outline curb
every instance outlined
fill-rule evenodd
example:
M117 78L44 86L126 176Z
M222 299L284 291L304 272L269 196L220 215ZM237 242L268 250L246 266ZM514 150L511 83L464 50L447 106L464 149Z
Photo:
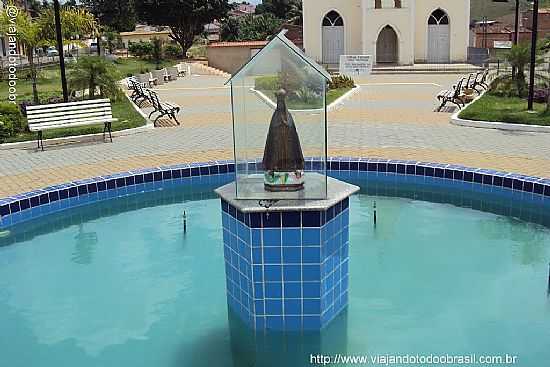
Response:
M354 87L327 106L327 112L330 112L340 107L343 103L346 100L355 94L362 88L359 84ZM255 94L267 105L274 110L276 108L276 104L268 97L260 91L253 88L249 89ZM294 112L310 112L315 111L320 112L324 109L311 109L307 110L297 109L289 109L289 111Z

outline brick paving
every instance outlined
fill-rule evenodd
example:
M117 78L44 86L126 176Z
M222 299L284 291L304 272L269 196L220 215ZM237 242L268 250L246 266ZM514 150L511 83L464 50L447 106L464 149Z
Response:
M436 106L434 96L440 89L453 83L459 75L440 74L426 75L413 74L409 75L376 75L357 82L362 85L361 91L329 114L329 154L344 156L364 156L397 159L406 159L450 163L504 170L550 178L550 134L519 133L461 127L449 124L450 113L433 113ZM230 89L223 86L225 78L213 76L193 76L160 86L158 92L161 99L177 103L184 108L179 117L182 125L177 128L163 120L157 129L115 138L114 143L75 143L58 146L51 145L43 152L20 148L0 151L0 197L63 182L133 169L189 162L231 158L233 149L231 123Z

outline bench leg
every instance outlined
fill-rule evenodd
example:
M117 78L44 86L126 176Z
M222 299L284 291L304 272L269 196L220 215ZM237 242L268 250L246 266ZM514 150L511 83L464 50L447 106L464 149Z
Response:
M447 100L446 99L442 99L442 102L440 106L438 107L437 112L441 112L441 111L445 106L447 102Z
M37 136L37 148L42 150L43 151L44 151L43 134L43 132L42 131L38 131Z
M180 125L180 123L177 119L176 116L177 115L173 113L172 112L171 117L176 121L177 125Z
M104 142L105 140L105 135L107 131L109 134L110 141L111 143L113 142L112 137L111 129L112 130L111 122L105 122L104 126L103 137Z

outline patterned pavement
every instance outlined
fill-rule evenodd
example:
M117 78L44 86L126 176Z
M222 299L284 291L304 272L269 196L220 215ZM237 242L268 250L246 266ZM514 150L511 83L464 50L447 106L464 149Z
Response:
M439 90L455 82L459 75L439 74L425 75L413 74L409 75L377 75L358 81L362 86L361 91L329 114L329 154L344 156L364 156L397 159L408 159L458 164L509 171L550 178L550 134L536 133L519 133L461 127L449 124L450 113L433 113L436 106L434 96ZM73 143L60 146L50 146L43 152L20 148L0 151L0 197L68 181L133 169L189 162L231 158L233 149L231 123L230 90L222 85L226 79L216 76L192 76L158 87L160 99L177 103L184 108L179 117L182 126L176 127L163 127L115 138L114 143ZM172 126L163 122L163 126Z

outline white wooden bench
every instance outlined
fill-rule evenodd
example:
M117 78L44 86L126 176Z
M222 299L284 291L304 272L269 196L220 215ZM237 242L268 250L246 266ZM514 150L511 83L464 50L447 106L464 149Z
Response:
M96 99L76 102L31 106L26 107L28 126L30 131L38 133L37 140L38 148L44 150L43 137L43 131L53 129L102 124L104 125L103 138L105 141L105 135L108 131L110 140L112 143L111 126L112 123L118 120L112 117L111 103L109 99Z

